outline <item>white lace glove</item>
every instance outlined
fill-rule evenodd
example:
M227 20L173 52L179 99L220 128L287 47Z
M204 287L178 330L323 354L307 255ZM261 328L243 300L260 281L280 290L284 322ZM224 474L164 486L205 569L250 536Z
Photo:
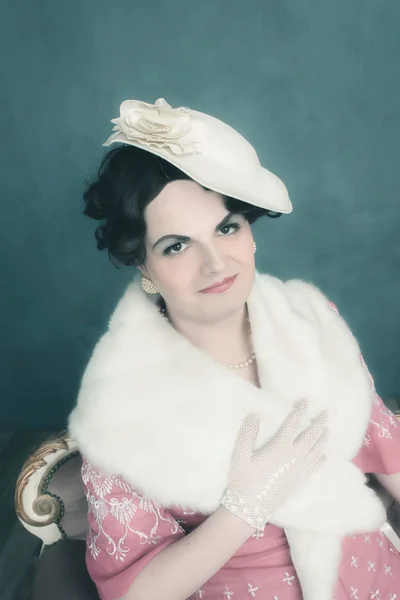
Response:
M301 400L294 408L274 437L259 450L252 451L259 431L259 420L254 414L246 417L239 432L233 454L227 489L221 503L225 508L258 530L263 530L271 513L285 501L296 487L306 479L325 462L326 458L322 453L327 439L328 431L326 427L327 411L323 411L303 432L298 435L299 425L307 410L307 400Z

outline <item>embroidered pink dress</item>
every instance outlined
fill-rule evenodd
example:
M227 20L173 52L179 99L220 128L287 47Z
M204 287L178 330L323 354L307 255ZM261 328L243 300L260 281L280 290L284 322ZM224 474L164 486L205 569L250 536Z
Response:
M135 577L156 554L185 535L185 531L200 525L206 517L180 508L166 510L159 505L145 498L117 476L107 477L83 459L82 474L89 507L89 532L87 540L87 568L97 587L102 600L116 600L127 592ZM252 597L261 600L302 600L302 594L290 556L289 548L283 530L273 525L267 525L264 532L254 534L223 568L190 597L208 600L247 600ZM400 555L380 531L346 538L343 543L342 562L334 600L400 600ZM389 474L400 472L400 423L376 395L370 421L363 446L354 461L365 473L380 473Z

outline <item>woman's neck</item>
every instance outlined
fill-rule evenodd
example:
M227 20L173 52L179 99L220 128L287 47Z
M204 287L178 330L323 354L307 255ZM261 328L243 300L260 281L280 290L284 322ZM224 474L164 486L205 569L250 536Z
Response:
M186 337L196 346L204 350L217 361L226 364L234 364L242 362L249 358L253 351L251 339L251 334L250 323L248 317L247 306L245 305L238 311L226 317L225 319L214 322L195 321L183 318L177 315L167 313L170 320L179 332Z

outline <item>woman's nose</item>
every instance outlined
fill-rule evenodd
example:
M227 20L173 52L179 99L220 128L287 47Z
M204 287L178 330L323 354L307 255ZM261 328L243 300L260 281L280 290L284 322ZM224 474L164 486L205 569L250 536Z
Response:
M202 272L205 276L210 273L223 273L225 270L225 263L224 256L220 249L214 246L211 246L202 250Z

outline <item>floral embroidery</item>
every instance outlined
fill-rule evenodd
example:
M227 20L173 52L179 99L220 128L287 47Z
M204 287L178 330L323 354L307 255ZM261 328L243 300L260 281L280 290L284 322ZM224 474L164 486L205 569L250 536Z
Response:
M291 575L287 572L285 572L285 576L282 580L282 582L284 582L288 583L289 586L292 586L293 580L295 580L295 576L294 575L290 576Z
M87 540L87 546L92 556L95 560L101 552L98 541L101 537L106 539L107 543L106 552L117 560L123 561L130 549L124 542L130 532L139 537L140 544L156 544L161 537L156 533L161 522L169 523L171 535L183 532L178 523L171 518L166 518L162 513L162 507L157 503L145 498L134 490L120 478L116 476L107 476L101 472L94 469L88 461L82 460L82 479L86 487L86 496L88 503L88 510L93 516L97 526L97 532L90 527ZM131 524L137 510L144 511L154 516L154 523L149 533L135 530ZM111 517L121 525L122 531L119 539L114 539L108 530L105 521L106 517ZM109 496L117 486L127 496L119 497Z
M248 592L251 597L255 597L256 595L257 590L258 592L259 587L254 587L251 583L247 584L248 588Z
M382 421L382 417L384 417L389 420L389 422L391 426L396 428L400 425L398 420L392 412L386 406L383 401L377 393L375 391L374 397L374 401L377 406L379 406L381 418L381 422Z
M372 419L371 418L370 423L378 428L378 436L382 438L388 439L392 439L392 435L388 427L381 422L378 422Z
M372 440L372 436L371 435L367 433L364 437L363 445L368 448Z

